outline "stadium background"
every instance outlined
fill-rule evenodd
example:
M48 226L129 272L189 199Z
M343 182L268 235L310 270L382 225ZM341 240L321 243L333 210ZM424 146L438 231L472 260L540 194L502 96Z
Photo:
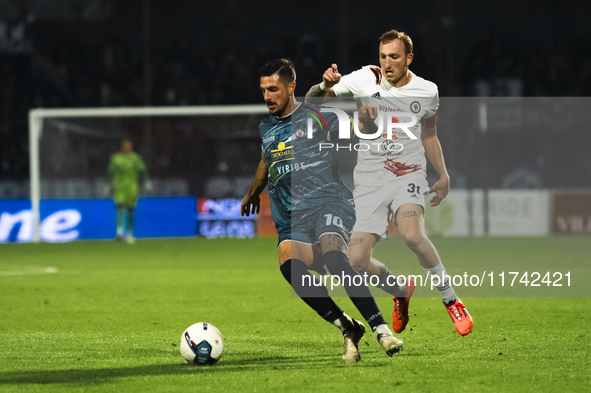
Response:
M184 1L60 1L59 5L44 1L19 2L0 0L0 89L0 199L29 198L28 110L37 108L261 104L256 69L270 59L282 56L295 60L298 73L298 94L303 95L312 84L318 83L325 68L335 61L343 74L367 64L377 64L377 36L393 27L410 33L416 47L412 71L437 83L443 101L464 109L481 97L504 97L489 117L489 131L485 136L478 128L471 110L461 121L440 123L440 137L454 190L497 189L580 190L591 186L591 136L586 130L586 97L591 94L591 33L584 20L591 6L580 2L496 2L492 4L435 1L394 6L389 2L358 3L344 0L327 6L306 1L288 5L226 1L213 3ZM99 198L108 155L117 150L121 136L132 136L137 151L143 156L156 185L152 196L192 196L209 199L242 198L259 160L258 115L231 118L158 118L112 119L107 122L72 121L72 125L104 130L107 137L87 152L84 167L73 159L73 150L59 150L59 142L42 140L42 198ZM530 97L524 101L523 120L510 122L516 97ZM579 232L590 232L585 209L569 213L580 218ZM385 9L393 10L386 21L375 16ZM556 127L554 121L564 113L581 115L569 116ZM575 204L583 206L587 200L585 195ZM533 120L526 115L533 112L539 116ZM535 97L555 97L536 101Z
M589 104L591 89L591 3L582 1L517 1L465 2L456 0L412 2L373 1L289 2L114 0L0 0L0 225L0 239L11 244L0 244L0 388L1 392L192 391L328 391L525 392L588 391L591 385L589 268L591 221ZM441 206L428 213L427 228L450 274L483 277L484 286L455 286L474 319L474 331L466 337L458 336L436 292L420 287L413 296L409 326L400 336L406 347L401 355L388 359L370 333L361 344L362 362L352 367L341 364L341 335L291 294L277 267L275 237L141 239L132 246L110 240L31 244L13 242L28 224L29 192L28 111L34 108L261 104L256 68L271 58L289 56L298 68L298 93L303 95L333 61L346 73L377 60L377 36L394 27L408 32L414 40L416 57L411 70L438 84L443 103L439 134L452 179L452 191ZM75 227L81 232L98 228L98 219L115 221L113 203L100 192L107 160L124 135L133 137L154 178L154 199L143 198L160 217L138 210L137 230L163 229L195 228L195 218L180 211L172 221L170 206L171 196L195 211L196 196L213 222L224 221L218 233L227 232L231 221L215 215L233 212L257 165L260 147L257 116L197 118L60 119L45 122L41 144L41 214L75 208L96 220ZM225 355L215 367L190 367L180 356L178 345L183 329L202 320L213 324L225 334ZM400 238L378 244L374 255L399 275L422 274L416 258ZM449 216L480 201L489 188L490 220L490 237L464 236L484 234L483 216L469 229L449 225ZM75 231L62 229L71 217L62 214L44 219L45 240L63 240ZM484 101L488 109L488 132L479 128L478 109ZM386 315L391 312L393 302L375 290L377 304ZM346 298L334 298L355 319L362 318ZM111 215L99 213L101 205L113 208Z

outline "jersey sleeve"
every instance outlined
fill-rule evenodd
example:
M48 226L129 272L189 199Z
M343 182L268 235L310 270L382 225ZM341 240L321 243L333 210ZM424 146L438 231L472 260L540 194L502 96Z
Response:
M423 117L425 119L432 118L437 112L439 105L439 97L437 87L435 90L435 94L426 111Z
M350 97L359 96L361 88L363 81L363 71L364 70L360 69L342 77L339 83L333 86L333 91L337 97Z

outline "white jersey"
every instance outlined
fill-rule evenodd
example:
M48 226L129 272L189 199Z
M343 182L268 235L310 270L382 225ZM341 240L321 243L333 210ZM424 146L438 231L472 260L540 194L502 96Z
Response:
M426 176L426 161L424 149L421 140L421 120L433 117L436 113L439 105L439 101L437 85L418 76L411 72L412 77L409 83L399 88L394 87L383 78L380 67L374 66L367 66L342 77L339 83L333 86L336 97L354 97L358 108L364 105L377 106L381 116L385 113L393 123L408 123L412 121L410 114L416 115L416 122L411 126L405 127L418 139L411 139L401 128L394 128L392 134L392 140L387 139L386 128L387 124L385 120L382 134L376 140L359 140L366 145L360 145L358 152L358 158L354 173L355 186L376 186L399 179L410 173L417 175Z

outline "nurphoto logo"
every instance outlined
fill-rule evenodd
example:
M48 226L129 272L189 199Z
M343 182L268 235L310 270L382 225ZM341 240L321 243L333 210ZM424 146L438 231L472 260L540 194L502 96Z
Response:
M372 140L382 136L391 141L394 129L401 129L412 141L418 138L408 129L417 124L417 118L414 113L402 111L398 112L396 118L378 109L377 122L378 120L378 127L376 132L371 134L365 134L360 131L359 126L359 116L358 111L353 111L353 131L358 138L364 140ZM342 109L324 107L319 111L327 113L333 113L337 116L339 123L339 139L351 139L351 120L348 114ZM390 143L386 144L378 143L372 143L371 145L376 145L379 150L383 145L384 151L398 152L403 150L403 145L399 143ZM353 145L353 149L357 151L366 151L370 149L370 145L364 142ZM307 135L308 139L313 139L313 120L308 117L307 128ZM328 149L335 147L334 143L319 143L319 150ZM337 144L336 149L340 149L351 150L351 145L341 146ZM409 117L409 122L400 122L399 118ZM383 134L384 124L386 122L386 132Z

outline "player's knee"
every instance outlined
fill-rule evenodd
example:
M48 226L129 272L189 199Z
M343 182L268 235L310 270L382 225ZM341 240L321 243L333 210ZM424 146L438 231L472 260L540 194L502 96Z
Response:
M353 250L350 247L349 252L349 259L352 266L356 271L361 272L365 272L370 261L370 255L366 255L364 252Z
M320 237L320 248L322 255L330 251L337 251L346 252L346 246L343 240L340 236L333 234L327 234Z
M412 230L402 234L403 239L406 245L412 250L416 252L418 251L427 239L426 235L419 230Z
M287 260L291 259L291 244L288 242L282 242L279 246L277 251L278 255L279 266L281 267Z

